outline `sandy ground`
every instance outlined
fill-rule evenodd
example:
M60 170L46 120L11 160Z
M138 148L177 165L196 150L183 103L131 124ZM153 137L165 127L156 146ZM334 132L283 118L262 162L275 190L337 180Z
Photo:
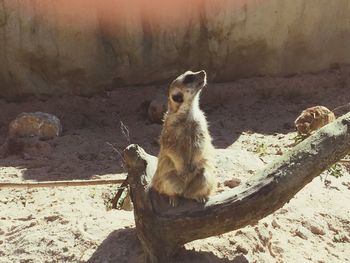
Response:
M148 123L146 112L147 105L155 96L166 95L166 86L130 87L104 93L91 98L73 97L50 98L42 97L36 98L30 97L14 102L0 101L0 144L6 140L8 123L20 113L26 111L41 111L55 114L60 118L64 129L62 136L46 142L49 146L30 155L15 155L0 159L0 180L5 182L61 180L103 178L119 178L125 175L118 155L108 143L121 150L130 143L120 131L120 120L129 128L130 142L139 144L151 154L157 154L159 147L157 143L161 125ZM107 211L105 195L114 191L116 186L100 186L47 188L43 189L0 189L0 262L141 262L142 252L135 233L132 211L116 210ZM325 173L316 178L282 208L255 225L222 235L188 243L176 258L180 262L350 262L350 175L346 166L340 165L342 177L336 178ZM239 159L243 166L259 166L270 162L281 153L287 151L295 136L293 121L302 110L309 106L323 105L331 109L350 102L350 80L348 72L341 68L320 73L280 78L263 77L222 84L210 84L202 94L202 107L207 114L215 146L221 149L242 148L255 155L257 161ZM232 153L226 161L219 160L218 173L221 181L235 177L245 180L254 175L240 174L231 170L228 162L236 157Z

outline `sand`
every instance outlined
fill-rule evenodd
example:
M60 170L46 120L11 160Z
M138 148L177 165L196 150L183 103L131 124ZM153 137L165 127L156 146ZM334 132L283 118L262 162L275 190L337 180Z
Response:
M50 146L32 153L8 156L0 160L0 180L4 182L41 181L104 178L123 178L125 174L120 157L108 143L121 150L130 143L138 143L148 152L155 155L159 149L157 141L161 128L160 124L151 124L147 119L147 104L155 97L167 93L166 86L122 88L102 93L90 98L70 96L50 98L44 96L23 98L15 102L10 102L0 99L0 143L5 142L9 122L23 111L41 111L55 114L60 118L63 126L63 136L45 142ZM0 262L141 262L142 251L136 236L132 211L116 210L107 210L105 196L114 192L117 186L99 186L69 187L34 189L0 189ZM256 156L254 162L230 155L218 165L219 179L222 185L225 180L236 178L247 180L254 174L254 170L272 161L280 154L289 150L296 134L292 123L303 109L316 105L323 105L331 109L350 102L350 81L343 69L334 69L325 72L285 77L264 77L241 80L231 83L211 84L203 91L202 108L207 114L215 146L221 149L243 149ZM316 178L283 207L254 226L250 226L218 236L192 242L186 245L176 258L180 262L350 262L350 173L345 164L339 164L341 177L337 178L325 172ZM253 172L244 174L230 169L230 162L241 162L244 169L251 168ZM128 127L130 138L126 138L121 132L120 120Z

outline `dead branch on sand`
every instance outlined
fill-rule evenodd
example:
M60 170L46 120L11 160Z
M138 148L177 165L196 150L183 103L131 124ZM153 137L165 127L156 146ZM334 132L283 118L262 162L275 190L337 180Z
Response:
M87 186L96 185L117 184L121 184L126 180L124 179L100 179L96 180L74 180L60 181L30 182L19 182L15 183L11 182L0 182L0 189L3 188L32 188L53 187L57 187L78 186Z
M121 197L125 189L128 188L128 181L126 177L122 183L118 190L116 194L111 201L112 205L112 209L117 209L117 207L119 200ZM130 144L130 133L128 128L120 119L120 126L121 132L125 139L127 140L128 144ZM118 147L114 147L112 143L106 142L120 157L121 159L121 166L125 172L125 160L123 154L116 148Z
M350 112L342 117L322 128L267 166L250 181L235 188L213 196L205 205L186 200L179 207L173 208L168 207L167 198L162 197L150 189L150 182L157 166L157 158L147 154L139 145L130 145L124 151L128 172L128 179L131 190L131 196L134 206L134 211L137 234L145 253L145 262L157 263L162 262L170 262L173 255L182 245L190 241L220 234L254 224L283 206L299 191L314 178L349 153L350 149Z

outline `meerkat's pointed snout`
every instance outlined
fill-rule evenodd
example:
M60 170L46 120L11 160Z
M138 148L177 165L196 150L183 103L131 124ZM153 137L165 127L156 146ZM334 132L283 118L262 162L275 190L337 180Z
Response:
M205 71L206 70L202 70L197 72L197 76L200 88L203 88L207 83L207 75Z
M201 78L206 79L207 75L205 71L206 70L202 70L198 72L198 74Z

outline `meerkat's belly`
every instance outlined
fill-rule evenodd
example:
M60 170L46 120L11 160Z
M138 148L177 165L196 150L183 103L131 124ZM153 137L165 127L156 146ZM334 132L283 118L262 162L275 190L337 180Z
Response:
M203 154L204 156L210 147L207 146L211 145L210 139L205 130L196 122L192 122L176 130L175 136L172 139L177 153L184 161L184 169L193 169L199 159L203 158Z

